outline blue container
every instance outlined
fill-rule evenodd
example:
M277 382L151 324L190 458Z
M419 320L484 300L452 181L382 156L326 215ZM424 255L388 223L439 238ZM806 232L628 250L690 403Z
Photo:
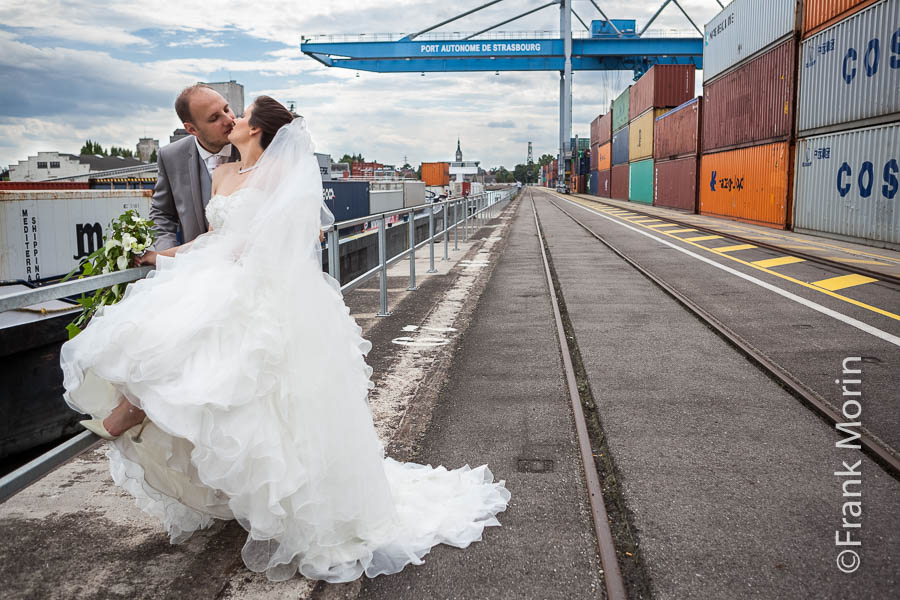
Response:
M629 162L629 131L630 127L627 125L613 134L612 143L611 161L612 165L624 164Z
M363 217L370 215L369 190L369 182L364 182L323 181L323 197L326 204L333 214L336 222L346 221Z
M595 170L590 172L589 189L589 194L596 196L598 195L599 175L598 171Z

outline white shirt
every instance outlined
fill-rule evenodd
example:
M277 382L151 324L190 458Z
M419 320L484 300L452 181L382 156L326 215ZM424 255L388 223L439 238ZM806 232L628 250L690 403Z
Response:
M213 175L213 172L218 165L227 162L231 159L232 149L232 144L227 144L216 154L211 153L204 148L195 136L195 141L201 158L206 166L211 179Z

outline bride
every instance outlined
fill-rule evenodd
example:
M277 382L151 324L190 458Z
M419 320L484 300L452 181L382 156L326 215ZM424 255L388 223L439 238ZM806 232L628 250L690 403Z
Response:
M273 99L261 95L236 122L229 139L240 150L243 162L217 167L206 212L211 230L190 244L141 258L158 268L128 288L123 300L98 312L88 327L61 349L66 402L77 411L94 416L85 426L111 441L107 453L114 482L133 495L139 508L161 520L175 544L218 519L236 519L249 533L241 554L247 567L277 582L297 574L338 583L397 572L410 563L417 564L439 542L463 548L480 539L485 526L499 525L495 515L505 509L510 497L502 481L495 483L488 467L448 469L394 461L384 456L367 403L371 371L363 359L370 348L343 301L338 283L321 270L319 240L323 219L328 227L334 219L323 205L320 175L306 124Z

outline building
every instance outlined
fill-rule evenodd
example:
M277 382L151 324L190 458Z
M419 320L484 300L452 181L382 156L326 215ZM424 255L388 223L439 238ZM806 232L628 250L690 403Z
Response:
M49 152L40 152L35 156L31 156L15 165L10 165L10 181L42 181L64 177L68 177L75 181L82 180L86 182L92 173L142 165L142 161L134 158L126 158L115 156L110 157L99 155L76 155L51 151Z
M466 181L470 182L479 180L479 167L480 161L464 161L459 138L455 156L456 160L450 163L449 173L452 181L461 182Z
M175 129L169 139L169 143L173 143L183 138L188 137L189 134L187 132L184 128Z
M237 83L234 79L227 82L205 82L204 84L218 92L225 98L235 115L239 117L243 115L245 106L244 91L244 85Z
M148 138L140 138L136 148L136 154L139 159L144 162L151 162L151 157L155 152L158 156L159 148L159 140Z

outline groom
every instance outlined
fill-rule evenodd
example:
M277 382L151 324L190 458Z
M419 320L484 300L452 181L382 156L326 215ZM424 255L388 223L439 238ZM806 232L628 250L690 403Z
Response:
M199 83L183 90L175 101L175 110L185 129L191 135L161 148L158 155L158 176L154 190L149 214L155 225L156 240L153 249L160 251L191 241L209 229L204 208L210 199L212 174L217 165L239 158L227 139L234 125L235 115L225 98L208 86ZM179 229L183 238L179 241L177 235Z

